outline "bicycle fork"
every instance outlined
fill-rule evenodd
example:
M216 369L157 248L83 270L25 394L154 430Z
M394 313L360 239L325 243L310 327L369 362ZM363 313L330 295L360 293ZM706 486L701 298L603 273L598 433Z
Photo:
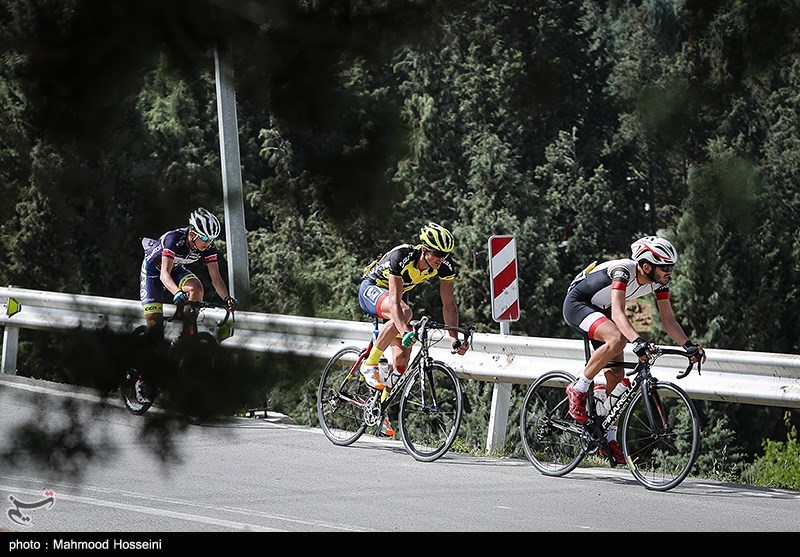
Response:
M430 412L435 413L439 411L436 393L436 387L432 372L433 364L433 357L427 357L424 361L420 362L421 366L419 373L419 382L421 409L425 412Z
M664 407L662 403L656 387L656 383L647 381L644 385L642 390L644 399L644 405L646 414L650 427L650 431L655 435L661 435L667 432L667 419L664 411Z

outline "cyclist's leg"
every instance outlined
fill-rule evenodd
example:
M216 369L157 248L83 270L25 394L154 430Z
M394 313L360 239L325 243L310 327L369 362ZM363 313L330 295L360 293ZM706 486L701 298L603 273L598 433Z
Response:
M383 323L371 344L371 349L360 366L360 371L367 384L374 389L383 390L384 386L379 366L379 361L386 347L385 343L378 347L387 324ZM367 315L375 319L382 318L379 308L381 300L388 294L387 290L378 286L367 280L363 280L359 286L358 297L360 306Z
M203 300L204 294L204 288L201 281L191 272L182 266L173 268L171 275L174 281L180 289L186 292L190 301L198 301ZM186 306L183 315L183 329L181 335L187 330L187 326L194 328L193 324L196 323L197 313L197 308ZM192 330L191 334L197 331Z
M359 290L359 305L369 316L381 318L385 321L381 326L377 338L373 344L372 350L365 361L365 365L376 366L380 357L394 341L398 336L398 332L393 322L392 305L388 302L389 291L366 280L361 283ZM406 322L410 321L413 314L405 299L401 303L402 319Z
M140 411L145 412L155 395L155 384L159 378L157 371L160 367L158 359L159 345L163 338L164 327L162 297L164 287L158 275L147 272L144 262L140 274L140 297L146 324L145 331L136 330L131 340L131 347L128 353L129 365L125 373L126 381L131 380L134 384L130 393L125 397L136 398L147 406Z
M404 323L410 322L413 316L413 312L407 302L407 296L403 295L400 301L399 316L394 315L394 308L389 298L389 291L387 290L385 295L381 296L376 305L378 316L385 320L375 344L385 351L389 345L402 346L396 340L401 338L402 333L398 331L394 323L395 319ZM407 364L407 351L405 358Z
M174 267L173 269L172 276L179 288L187 293L190 300L195 301L203 300L204 296L204 288L202 283L198 278L198 277L183 267Z
M569 400L570 414L577 421L582 424L588 422L588 417L586 409L587 394L595 377L615 355L619 354L623 350L626 341L614 322L609 318L608 311L584 302L571 291L565 298L563 306L563 317L568 325L591 341L595 349L588 359L583 372L579 374L575 382L566 388Z
M140 273L140 300L142 304L148 334L161 334L163 331L163 314L162 295L164 287L158 275L148 273L146 269L145 263L143 263Z
M384 378L384 384L390 388L398 382L400 378L407 370L410 358L411 348L402 346L402 337L394 325L390 317L390 305L386 296L381 303L381 313L387 316L387 320L380 333L387 335L389 345L392 349L392 367L391 372L388 377ZM403 313L403 318L406 322L410 321L412 314L412 310L403 299L401 306ZM384 395L388 395L387 391Z

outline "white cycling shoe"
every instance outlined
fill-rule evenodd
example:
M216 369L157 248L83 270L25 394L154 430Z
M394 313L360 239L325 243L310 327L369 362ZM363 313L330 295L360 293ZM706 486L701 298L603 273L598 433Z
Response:
M377 390L384 390L384 384L378 366L368 366L365 364L361 364L360 371L368 385Z

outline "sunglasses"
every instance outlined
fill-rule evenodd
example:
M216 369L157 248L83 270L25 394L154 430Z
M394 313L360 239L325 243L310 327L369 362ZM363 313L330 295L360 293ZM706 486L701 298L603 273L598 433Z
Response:
M202 235L196 232L195 232L197 239L203 242L210 242L211 240L212 239L208 236Z
M437 250L430 250L431 253L437 258L445 258L449 257L449 253Z
M674 265L656 265L664 272L669 272L673 270L674 269Z

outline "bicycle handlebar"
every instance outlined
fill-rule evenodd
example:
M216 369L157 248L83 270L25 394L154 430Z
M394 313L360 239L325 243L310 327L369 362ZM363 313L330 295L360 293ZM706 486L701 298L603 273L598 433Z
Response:
M474 324L468 327L454 326L430 320L428 316L424 316L418 320L412 320L409 324L412 328L416 339L424 342L427 338L427 331L431 329L446 331L454 331L462 335L464 340L458 339L458 343L465 343L469 344L473 334L477 328Z
M701 372L702 361L699 357L695 363L691 361L696 354L692 355L682 349L659 348L660 355L663 354L670 354L684 356L689 360L689 364L685 370L677 375L678 379L684 378L690 374L696 362L697 366L698 376Z
M689 360L689 364L685 370L676 376L678 379L682 379L690 374L695 364L697 364L698 375L701 375L701 359L699 359L695 362L690 361L697 354L689 354L685 349L663 348L656 345L650 355L649 362L651 366L660 356L669 354L673 355L677 355L685 357ZM632 371L628 372L627 375L633 375L639 372L648 360L640 360Z
M209 308L224 309L226 313L223 319L216 324L217 327L221 327L227 323L232 314L230 308L226 305L220 305L202 300L188 300L177 305L177 309L171 317L167 321L171 322L177 319L183 319L185 308L188 306L198 310Z

